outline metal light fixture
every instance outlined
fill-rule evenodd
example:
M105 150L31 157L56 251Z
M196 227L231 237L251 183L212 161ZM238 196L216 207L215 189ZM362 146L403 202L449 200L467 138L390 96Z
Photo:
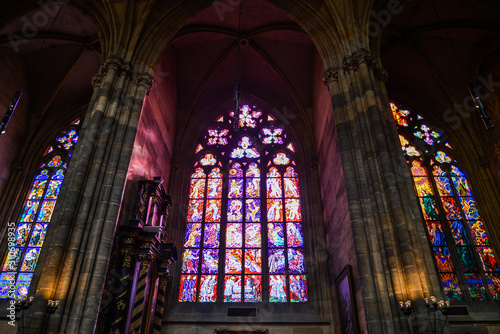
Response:
M475 86L473 82L469 81L467 84L470 94L474 101L476 108L476 109L479 113L484 125L487 130L493 130L494 126L493 122L487 113L482 103L478 93Z
M60 300L48 300L47 309L48 314L52 314L58 309L59 301Z

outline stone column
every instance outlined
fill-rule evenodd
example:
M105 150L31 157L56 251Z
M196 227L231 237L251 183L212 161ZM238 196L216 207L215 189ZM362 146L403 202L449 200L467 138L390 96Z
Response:
M47 235L47 247L42 250L41 259L45 264L41 272L37 286L37 299L41 301L48 299L56 299L60 301L59 310L52 316L46 333L92 333L94 330L113 240L120 203L145 92L151 87L152 81L151 75L132 71L130 66L117 57L109 57L101 67L98 74L93 81L95 89L90 106L83 123L84 128L67 173L58 204L52 218L54 223ZM41 302L34 305L30 327L37 328L45 316L45 305Z
M412 300L419 328L424 331L429 324L423 298L429 294L440 295L440 285L434 267L423 224L413 192L410 176L398 140L397 132L391 114L383 80L385 72L376 66L374 57L366 50L361 49L344 58L343 69L329 69L325 74L325 81L331 93L344 174L359 273L362 284L361 290L367 326L370 333L398 333L410 331L408 321L398 309L398 300Z

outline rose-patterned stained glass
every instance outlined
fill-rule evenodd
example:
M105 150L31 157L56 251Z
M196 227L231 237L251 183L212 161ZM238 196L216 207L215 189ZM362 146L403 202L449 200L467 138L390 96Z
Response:
M50 167L58 167L62 165L63 163L62 157L60 156L54 156L48 163L47 165Z
M440 273L447 300L495 300L496 296L494 280L490 278L499 271L496 258L492 250L487 232L483 222L470 184L465 174L458 166L458 162L453 159L453 146L446 142L441 142L442 134L437 132L427 123L423 123L423 117L414 114L409 110L405 110L404 120L407 124L399 127L401 136L407 141L402 144L413 179L416 193L422 208L422 214L426 221L429 238L431 242L437 268ZM413 145L420 147L430 147L421 155L412 155L404 148ZM400 124L401 117L395 116L395 122ZM399 108L392 104L393 113ZM427 180L430 171L432 177Z
M186 302L196 302L197 280L198 276L196 275L181 275L180 284L180 286L179 301Z
M68 150L74 146L77 142L79 138L77 129L71 129L68 131L64 131L62 135L57 137L56 141L59 143L58 147L63 149Z
M230 113L228 117L220 117L210 126L195 150L199 160L194 164L190 182L187 214L179 297L179 301L215 302L242 302L253 303L267 301L291 302L294 297L290 295L290 277L297 274L304 277L305 267L303 250L304 244L301 221L302 217L298 174L295 170L296 162L291 159L290 152L295 153L295 147L289 140L284 128L272 124L276 119L254 106L244 105L239 114L239 132L235 132L232 122L235 113ZM270 284L270 274L281 278L279 282ZM307 301L298 292L294 301ZM217 296L217 283L211 277L219 280L219 296ZM278 299L271 296L271 290L278 294ZM271 270L262 266L271 265ZM260 151L261 147L266 147L265 151Z

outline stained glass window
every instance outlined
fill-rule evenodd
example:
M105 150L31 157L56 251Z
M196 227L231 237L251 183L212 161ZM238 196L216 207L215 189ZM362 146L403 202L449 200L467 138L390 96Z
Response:
M38 259L59 194L70 157L78 138L80 120L73 121L70 128L61 132L55 139L53 144L44 151L43 160L33 180L20 214L20 219L15 228L14 241L9 248L1 269L0 278L0 298L8 298L19 299L27 296L28 292Z
M256 106L244 104L239 113L239 129L235 130L230 124L234 122L234 111L217 118L195 150L196 160L191 174L179 294L179 302L197 302L256 303L264 301L283 303L290 302L304 302L308 300L307 294L301 205L298 174L296 170L294 146L288 139L284 128L276 125L276 118Z
M454 159L452 146L446 141L445 135L436 129L420 115L391 103L391 108L400 133L400 140L412 175L414 187L425 223L436 264L447 300L454 301L468 301L500 300L500 270L487 233L468 180L458 161Z

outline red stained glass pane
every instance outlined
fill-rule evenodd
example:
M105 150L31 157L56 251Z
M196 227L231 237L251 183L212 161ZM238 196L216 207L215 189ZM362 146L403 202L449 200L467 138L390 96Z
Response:
M247 223L245 226L245 247L248 248L260 248L261 246L261 224Z
M290 275L290 301L293 302L306 302L308 301L307 290L307 283L306 276L304 275Z
M455 200L451 197L443 197L442 200L445 211L446 217L449 220L453 220L460 219L462 218L460 213L459 208Z
M201 230L201 226L200 222L195 224L186 224L186 231L185 238L184 247L189 248L197 248L200 246Z
M242 213L243 209L243 204L241 200L229 200L228 203L228 207L227 218L229 222L241 222L243 217Z
M457 246L466 246L470 245L466 232L463 225L461 221L455 220L453 221L449 221L449 225L455 240Z
M29 195L28 198L29 199L33 200L34 199L41 199L43 195L43 193L47 184L47 181L45 180L36 180L34 183Z
M246 183L246 194L247 198L259 198L260 196L260 178L247 178Z
M268 199L267 202L267 218L269 222L281 222L283 219L282 200L280 199Z
M444 290L445 294L445 299L449 301L461 301L462 299L462 293L459 287L458 279L456 275L452 273L441 273L440 275Z
M267 177L272 177L276 178L277 177L279 178L281 175L278 171L276 167L271 167L269 170L268 174L267 172Z
M245 252L245 274L260 274L262 271L261 249L246 249Z
M232 178L239 178L243 177L243 170L241 169L241 165L238 163L234 163L232 167L229 172L229 177Z
M246 202L246 221L251 222L259 222L261 219L261 213L260 200L256 199L247 199Z
M298 178L284 178L283 180L284 184L285 198L298 198L300 194L299 191Z
M205 190L205 179L191 179L190 193L189 198L194 199L202 199L204 198Z
M294 178L298 177L298 175L295 171L293 167L287 167L286 170L285 174L284 172L284 177L287 177Z
M202 168L197 168L193 174L192 173L191 178L205 178L206 176L206 175L203 170Z
M204 250L203 251L202 272L202 273L207 274L216 274L218 271L218 250L214 249L206 249Z
M206 210L205 219L208 222L220 222L221 216L221 200L208 200L207 202L207 206Z
M188 222L199 222L202 220L203 206L203 200L190 200L189 203L187 219Z
M227 223L226 234L226 247L229 248L241 248L242 246L242 224L240 223L229 223L228 225Z
M209 179L208 182L207 194L207 198L221 198L222 196L222 179Z
M183 258L182 273L187 274L199 273L198 272L198 267L200 251L197 249L185 249L183 256Z
M37 221L40 222L50 222L51 217L55 206L56 201L54 200L43 200L42 205L38 215Z
M181 275L180 287L179 300L181 302L193 302L196 300L197 284L197 276L195 275Z
M54 156L50 162L48 164L49 167L58 167L62 165L63 164L62 157L60 156Z
M241 179L230 179L229 182L229 192L228 197L231 198L242 198L243 196L243 180Z
M244 302L251 302L253 303L258 302L262 302L261 276L259 275L246 275L245 277L244 294Z
M301 221L301 207L300 200L298 199L286 199L285 202L286 217L287 221Z
M202 275L200 278L200 286L199 301L202 302L215 302L217 298L217 276L215 275Z
M212 224L209 223L205 224L204 240L203 247L206 248L215 248L219 247L220 233L220 224Z
M413 160L412 162L411 171L413 176L427 176L427 173L424 167L422 167L422 163L421 162L417 160Z
M268 226L268 247L271 248L279 248L284 247L284 233L283 224L273 223L269 223Z
M240 249L227 249L226 252L225 273L228 274L240 274L242 271L242 250Z
M29 246L32 247L41 247L43 244L44 239L47 231L48 223L36 223L30 240Z
M287 297L286 276L284 275L270 275L269 278L269 285L270 297L269 301L272 302L283 303L287 302Z
M499 271L498 263L494 254L491 247L478 247L477 249L480 256L483 268L486 271Z
M21 222L33 222L35 218L36 213L40 203L38 200L32 200L34 201L29 201L27 202L23 212L24 212L21 218Z
M302 227L300 223L288 223L286 224L287 230L287 242L289 247L302 247L304 244L302 231Z
M267 181L267 197L270 198L281 198L282 196L282 183L281 178L268 178Z
M19 223L16 229L15 236L15 246L19 246L23 247L27 245L26 244L28 240L29 232L30 234L32 224L28 223Z
M222 174L220 169L221 168L217 167L213 169L212 170L209 175L208 177L213 179L216 178L222 178Z
M224 288L224 302L241 302L241 277L238 275L226 275L225 277Z
M25 254L20 271L25 272L34 272L37 263L38 257L40 250L40 248L36 247L38 248L28 248Z

